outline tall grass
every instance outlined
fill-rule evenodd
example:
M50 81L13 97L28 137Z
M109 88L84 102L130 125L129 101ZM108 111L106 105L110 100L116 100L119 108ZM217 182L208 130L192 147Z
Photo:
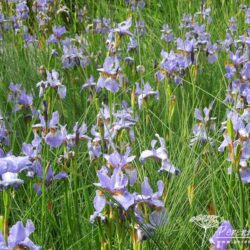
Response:
M235 228L240 229L240 191L235 187L233 194L229 196L230 181L228 177L226 156L218 152L217 148L222 140L220 124L225 118L226 106L223 101L225 96L227 83L224 77L224 63L226 55L221 52L218 62L210 66L203 60L199 66L201 73L196 76L191 69L182 86L177 87L170 82L170 96L166 95L167 82L159 84L160 98L159 102L149 101L143 112L139 114L139 121L135 130L136 140L131 151L139 158L141 152L149 147L156 132L166 139L170 160L183 171L180 176L174 178L164 177L164 181L167 187L167 193L164 200L169 214L169 223L151 239L142 243L142 249L201 249L204 233L203 229L190 222L191 217L201 214L215 214L231 221ZM176 0L160 1L148 0L145 8L140 13L130 12L123 1L62 1L56 1L69 7L70 17L68 21L64 14L54 16L51 24L66 25L68 36L80 35L88 41L87 50L95 54L101 50L100 56L94 59L93 63L85 69L79 68L64 70L59 59L50 55L52 45L47 46L42 34L38 34L39 48L24 49L21 37L8 32L0 44L0 106L3 114L10 117L7 123L11 132L11 149L14 154L19 154L23 142L30 142L33 138L31 126L34 121L30 121L24 112L11 113L11 105L7 100L9 82L22 83L27 90L37 95L38 91L34 85L43 78L38 70L42 65L48 69L57 69L67 88L67 96L65 100L54 103L54 110L60 110L60 124L67 123L67 128L71 129L77 120L86 121L89 130L95 119L104 98L110 103L114 97L102 92L96 100L88 101L89 92L80 92L81 86L91 74L97 79L98 75L96 68L102 65L106 55L105 41L102 37L85 32L87 21L81 24L74 18L75 5L83 7L85 5L91 19L99 17L110 17L113 22L120 22L132 15L134 19L143 19L146 25L147 35L139 38L139 50L135 57L136 64L143 64L146 68L144 79L156 87L154 76L155 71L154 64L161 61L160 53L163 48L168 49L160 37L160 29L164 23L168 23L176 36L182 36L179 24L184 13L193 13L199 10L200 1ZM33 240L45 249L101 249L105 228L97 224L90 224L89 219L94 210L93 205L95 190L93 183L97 181L96 170L101 167L102 161L90 162L87 151L87 147L84 143L79 145L76 157L69 167L65 167L69 174L69 179L54 184L48 188L44 188L42 196L37 196L27 177L23 176L25 184L9 193L11 200L9 206L9 225L13 224L18 220L32 219L37 228ZM195 107L204 108L213 100L215 100L214 114L217 118L217 129L213 137L216 143L215 148L209 145L189 147L189 142L192 136L192 128L195 122L193 114ZM224 38L228 19L232 16L236 16L243 28L243 17L238 8L240 4L247 4L248 1L208 1L207 6L211 7L213 21L208 27L214 41ZM143 165L136 159L135 163L139 180L143 181L145 175L150 177L150 182L156 189L156 181L162 177L157 174L158 164L150 160ZM57 169L57 156L64 151L60 149L52 151L46 146L43 150L43 161L45 165L50 161ZM128 239L120 243L116 235L111 240L111 249L132 249L132 244ZM134 83L142 77L128 69L123 69L127 71L129 80ZM124 89L115 96L115 100L119 102L124 99L131 102ZM209 249L209 239L214 232L214 228L207 231L203 249ZM0 195L0 215L4 215L4 196ZM41 98L33 100L36 108L41 108ZM122 229L128 238L128 224ZM30 29L36 30L36 26L30 22ZM170 111L172 104L175 106L171 118ZM246 212L249 220L249 206ZM245 186L245 192L249 191L249 187ZM236 244L235 249L240 249ZM5 11L10 13L11 9ZM176 102L172 103L174 97Z

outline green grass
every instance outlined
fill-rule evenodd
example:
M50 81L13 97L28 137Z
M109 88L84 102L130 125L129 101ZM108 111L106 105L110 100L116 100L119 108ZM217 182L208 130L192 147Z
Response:
M134 163L138 172L139 183L143 182L144 176L148 176L155 191L157 179L163 179L168 188L165 203L169 216L169 223L151 239L142 243L141 249L201 249L204 230L189 221L193 216L210 214L212 207L217 215L231 221L235 229L240 229L240 205L239 190L235 186L233 196L229 197L229 178L227 174L227 156L218 152L217 148L222 140L220 124L225 118L226 105L222 102L225 96L227 83L224 77L224 63L227 55L222 53L216 64L208 65L202 58L199 66L202 71L196 78L191 71L185 78L183 86L176 87L174 83L170 82L171 95L176 97L173 116L169 119L170 99L166 94L167 81L159 84L160 98L158 102L149 100L143 112L138 112L137 103L135 111L139 117L139 121L135 128L136 141L132 146L132 151L137 157ZM80 35L88 41L87 50L95 55L100 50L100 56L92 59L92 64L85 69L79 68L64 70L59 58L51 58L50 52L54 45L47 46L41 33L36 34L41 42L40 48L24 48L21 36L8 33L0 43L0 108L5 116L9 117L7 121L10 131L11 145L9 149L18 156L23 142L29 143L33 137L31 126L35 121L27 121L26 112L21 111L11 114L11 104L7 102L8 88L9 83L22 83L28 91L38 95L38 91L35 86L42 78L39 69L42 65L49 70L56 69L67 88L67 97L63 102L53 99L53 110L60 110L60 124L66 124L69 132L77 120L86 122L89 130L96 121L96 115L102 102L106 98L111 102L110 96L104 91L97 95L94 101L88 101L89 91L80 92L81 85L92 75L97 79L99 74L96 69L102 65L106 56L105 39L98 35L84 32L89 19L82 24L75 22L74 13L70 12L70 18L68 23L63 15L54 15L49 28L56 24L66 25L69 36ZM101 249L105 226L89 223L89 217L94 212L93 203L96 188L92 184L97 181L96 171L104 163L100 160L90 162L86 143L81 143L75 160L65 167L70 176L68 180L58 182L45 189L42 196L37 196L28 177L23 176L26 184L10 192L11 200L9 211L9 226L20 220L32 219L36 227L32 240L46 249ZM160 40L160 29L164 23L168 23L176 36L182 36L181 31L178 27L184 13L194 13L199 10L199 0L171 0L165 1L147 0L147 7L139 13L129 11L125 6L124 1L94 1L86 0L87 16L93 19L99 17L111 17L112 22L120 22L132 15L133 23L137 19L143 19L146 25L147 33L145 37L139 37L139 51L134 56L136 65L144 64L146 70L144 79L156 87L154 63L161 60L160 53L162 49L168 49L164 42ZM213 113L217 118L217 130L213 136L216 142L215 148L208 145L190 147L189 142L192 136L192 128L195 122L193 114L195 107L203 108L215 99L215 108ZM237 17L241 31L245 29L243 16L238 8L240 4L247 4L247 0L236 1L208 0L207 4L212 10L213 22L207 27L214 41L224 38L228 19L232 16ZM183 171L179 177L171 178L157 174L160 165L153 161L147 161L143 166L138 160L141 152L150 147L150 143L156 133L165 137L170 160ZM129 234L130 226L127 222L122 229L125 235L125 241L120 245L116 234L111 237L111 249L133 249ZM50 159L54 169L60 169L57 160L63 149L54 150L44 147L43 152L44 168ZM125 65L124 70L129 80L134 83L142 77ZM118 103L122 100L130 101L130 96L123 90L113 97ZM82 1L66 1L56 1L68 6L71 12L73 4L83 6ZM216 229L208 229L203 249L209 249L209 239ZM192 205L189 201L188 190L190 186L194 186ZM4 214L3 198L1 194L0 199L0 215ZM34 98L35 107L41 109L41 99ZM123 55L126 55L126 42L122 42ZM30 22L30 27L36 32L37 26ZM124 142L128 143L128 136L123 136ZM249 186L244 186L245 192L249 191ZM248 205L247 209L248 219L250 213ZM236 244L233 249L241 249ZM246 201L249 205L249 197Z

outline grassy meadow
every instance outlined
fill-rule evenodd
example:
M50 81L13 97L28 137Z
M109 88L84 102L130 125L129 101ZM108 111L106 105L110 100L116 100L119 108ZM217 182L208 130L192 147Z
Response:
M65 0L13 1L0 1L0 108L1 114L0 143L0 249L132 249L169 249L173 250L220 249L250 249L247 236L220 247L210 241L223 221L229 221L236 233L249 230L250 222L250 190L248 176L250 139L249 116L250 84L249 75L250 27L246 20L247 12L250 18L249 0L168 0L122 1ZM15 231L10 228L20 220L25 225L27 220L32 220L35 229L30 238L37 246L32 248L26 242L29 236L18 242L22 229ZM165 34L174 36L168 42L162 38L164 24L169 24L169 30ZM197 113L212 103L208 114L199 119ZM151 140L158 140L156 134L165 141L151 150ZM230 89L236 78L246 87ZM230 141L220 153L218 149L227 135ZM229 56L238 52L237 57L247 54L240 62ZM225 45L226 33L231 33L232 43ZM142 91L147 82L151 85L150 94ZM60 120L51 121L52 115L56 110ZM244 133L236 125L239 119L244 125ZM187 49L188 44L180 45L184 40L196 43ZM92 86L82 87L93 75ZM121 158L128 150L133 159ZM128 50L128 45L133 37L136 44ZM235 18L237 30L232 27L231 17ZM208 60L209 56L218 56L211 64ZM205 15L194 13L203 12L208 8L212 10ZM229 78L227 65L234 73ZM183 15L191 15L190 19L183 21ZM159 192L161 183L164 183L164 192ZM234 101L224 101L229 94ZM108 59L117 60L110 66ZM157 222L152 222L152 216L157 216ZM53 70L59 73L58 77L52 75ZM204 35L205 42L197 42ZM17 243L11 245L14 236ZM128 23L117 25L128 19ZM147 187L146 176L151 187ZM239 99L242 106L236 106ZM118 154L110 160L114 152ZM228 167L233 168L228 175ZM173 54L164 55L162 51ZM233 42L242 39L242 43ZM195 125L198 132L194 133ZM201 215L201 221L196 220Z

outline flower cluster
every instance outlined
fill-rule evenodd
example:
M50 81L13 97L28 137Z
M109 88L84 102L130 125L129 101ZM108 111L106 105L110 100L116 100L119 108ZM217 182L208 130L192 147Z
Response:
M240 173L241 179L243 183L250 183L250 170L249 166L250 150L250 113L249 109L250 105L250 75L249 46L249 29L247 36L241 36L237 37L233 28L228 30L227 38L230 34L231 40L230 45L227 41L227 46L230 63L226 63L226 74L225 76L229 82L225 100L225 102L232 108L227 110L227 118L223 125L222 129L224 130L224 140L220 146L219 151L224 151L227 147L228 156L228 160L232 163L229 169L229 173ZM246 20L247 18L247 11L246 13ZM232 25L232 18L230 21Z
M201 143L208 142L212 145L214 144L213 139L210 137L208 135L209 131L214 132L216 128L216 125L214 121L216 119L215 117L211 117L211 114L210 114L212 110L214 102L211 102L208 108L204 108L203 111L203 112L199 109L196 108L194 114L195 118L200 122L194 126L193 131L194 137L191 139L190 144L191 146L195 144L197 142Z

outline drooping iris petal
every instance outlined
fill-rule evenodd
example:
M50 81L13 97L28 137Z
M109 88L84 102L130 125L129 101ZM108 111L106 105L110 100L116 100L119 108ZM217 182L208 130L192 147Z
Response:
M243 183L250 183L250 168L248 168L240 172L241 179Z
M106 203L106 199L104 195L102 194L103 193L97 190L96 193L96 195L94 199L94 207L97 213L100 213L103 209L104 208Z
M129 182L130 186L133 186L137 179L137 170L134 168L127 167L126 169L125 167L125 171L128 176L129 176Z
M113 197L125 210L129 210L127 209L134 204L134 198L133 194L130 194L130 193L126 191L123 193L114 194Z
M3 174L2 175L2 180L0 180L0 187L4 187L5 188L9 186L17 187L22 184L24 183L24 181L18 178L18 174L17 173L7 172Z
M55 180L58 180L67 178L68 176L66 172L60 172L52 178Z
M66 95L67 91L66 86L62 85L59 85L57 89L57 92L60 98L63 99L67 96Z
M6 243L4 237L0 231L0 249L4 250L8 250L8 246L7 248Z
M140 161L143 162L146 160L144 159L150 158L154 156L154 154L152 150L146 150L142 152L140 157Z
M60 130L55 131L57 132L50 132L46 135L45 140L46 143L53 148L56 148L60 146L63 142L65 138Z
M182 172L177 168L168 160L163 160L162 163L161 168L157 171L161 172L165 172L164 171L168 172L172 174L178 175Z
M168 220L168 216L166 208L162 207L164 208L162 208L155 210L149 215L149 219L150 223L153 227L157 227L162 226L167 224Z

